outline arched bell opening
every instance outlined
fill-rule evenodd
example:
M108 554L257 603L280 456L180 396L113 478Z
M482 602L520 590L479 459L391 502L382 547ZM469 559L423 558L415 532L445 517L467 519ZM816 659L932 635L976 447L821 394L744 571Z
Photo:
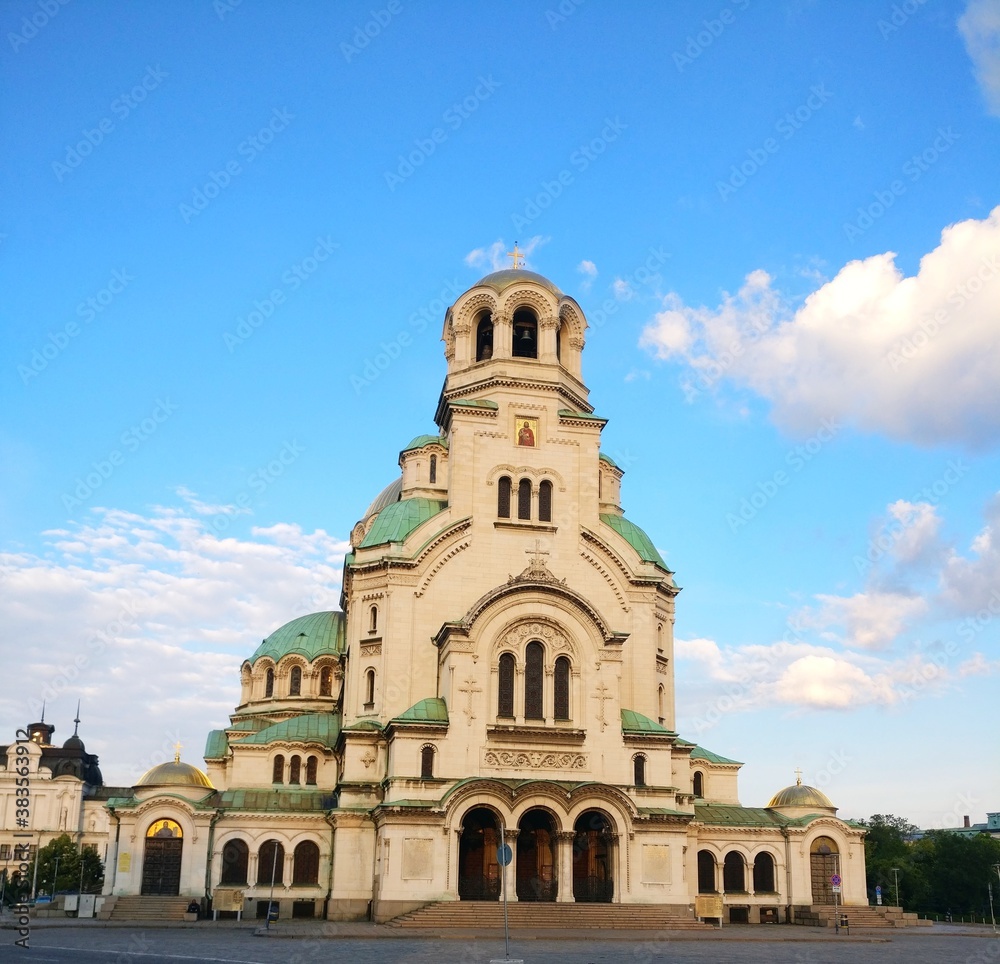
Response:
M580 815L574 825L573 860L573 894L575 902L612 902L614 894L613 865L613 826L607 815L597 810L589 810Z
M499 899L501 890L501 870L498 860L498 850L501 840L499 824L495 813L486 807L476 807L464 815L461 826L459 852L458 890L460 900L479 901L494 901Z
M530 358L537 358L538 350L538 322L535 314L530 308L522 307L514 311L512 322L513 335L512 348L513 357Z
M480 318L476 327L476 353L475 358L477 362L489 360L493 357L493 344L494 328L491 314L487 313Z
M147 830L144 849L141 896L177 896L180 891L181 867L183 848L183 830L174 820L162 819L153 822Z
M551 902L556 900L558 885L556 866L556 839L557 829L553 817L544 810L534 809L526 812L519 822L517 842L516 871L516 892L518 901L533 902Z

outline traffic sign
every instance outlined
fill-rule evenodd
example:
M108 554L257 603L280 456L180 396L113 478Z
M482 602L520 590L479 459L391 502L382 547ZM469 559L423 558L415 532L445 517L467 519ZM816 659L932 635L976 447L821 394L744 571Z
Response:
M880 897L882 893L882 889L880 885L877 885L875 889L876 895Z
M513 854L511 848L508 844L504 844L497 848L497 854L498 862L503 866L508 866L512 861Z
M831 882L835 887L839 887L842 883L842 879L840 875L835 873L830 878Z

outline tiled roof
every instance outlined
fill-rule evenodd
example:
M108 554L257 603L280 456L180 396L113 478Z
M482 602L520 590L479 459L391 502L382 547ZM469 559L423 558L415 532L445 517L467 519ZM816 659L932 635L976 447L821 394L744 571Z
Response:
M405 452L421 448L430 444L437 444L446 449L448 448L448 439L437 435L423 434L413 438L401 452Z
M229 746L228 739L225 730L211 730L208 735L204 756L206 760L220 759L225 757Z
M402 543L411 532L424 522L445 509L449 503L445 501L422 498L411 498L392 503L381 510L359 548L366 548L391 543Z
M669 568L646 533L639 527L621 515L607 513L600 516L601 521L617 532L637 551L640 557L645 561L651 562L670 573Z
M345 637L344 627L345 621L344 613L337 611L327 611L302 616L290 621L265 638L250 659L251 664L263 656L269 656L277 662L281 657L293 653L301 655L311 662L321 655L335 655L343 652Z
M670 731L657 722L635 711L628 709L621 709L622 732L630 734L652 734L664 736L672 735Z
M274 742L305 743L314 743L331 748L335 747L340 731L340 716L328 713L304 714L266 727L259 731L233 742L236 746L255 745L264 745Z
M262 812L284 811L299 812L320 812L332 809L336 803L335 795L327 791L283 788L277 789L263 789L259 788L241 789L237 788L219 792L216 796L215 805L221 809Z
M449 721L448 712L445 700L441 698L428 698L420 701L392 720L395 723L426 723L447 725Z
M711 763L724 764L731 764L742 765L742 761L738 761L727 758L706 749L700 746L696 745L691 753L691 759L701 759Z

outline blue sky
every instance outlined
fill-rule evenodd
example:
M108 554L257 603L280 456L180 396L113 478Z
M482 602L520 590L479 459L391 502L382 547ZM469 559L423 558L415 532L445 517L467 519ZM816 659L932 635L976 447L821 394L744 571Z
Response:
M676 623L678 722L682 733L745 763L742 802L759 806L800 767L849 817L892 811L933 827L1000 807L1000 768L990 730L996 703L1000 601L1000 318L1000 11L989 1L637 3L615 8L592 0L503 4L182 2L178 3L8 2L0 15L4 149L0 260L5 294L0 341L0 645L9 685L0 699L7 732L37 715L43 697L63 739L80 697L84 736L113 782L129 782L180 740L197 761L207 728L223 723L237 696L238 666L264 635L299 613L338 606L340 567L352 524L395 473L397 450L432 424L445 364L439 339L444 308L520 242L530 265L579 300L591 321L583 369L597 413L610 419L603 446L625 469L625 512L649 531L683 585Z

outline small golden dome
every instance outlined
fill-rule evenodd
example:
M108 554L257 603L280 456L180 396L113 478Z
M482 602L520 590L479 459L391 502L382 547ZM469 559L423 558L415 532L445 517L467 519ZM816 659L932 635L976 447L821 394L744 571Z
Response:
M785 788L781 790L773 796L767 806L769 808L801 807L817 808L834 811L836 808L827 796L817 788L802 784L800 775L798 776L796 784Z
M136 785L138 787L184 786L200 787L209 790L215 789L206 774L198 768L175 759L175 761L164 763L152 768L143 775Z

